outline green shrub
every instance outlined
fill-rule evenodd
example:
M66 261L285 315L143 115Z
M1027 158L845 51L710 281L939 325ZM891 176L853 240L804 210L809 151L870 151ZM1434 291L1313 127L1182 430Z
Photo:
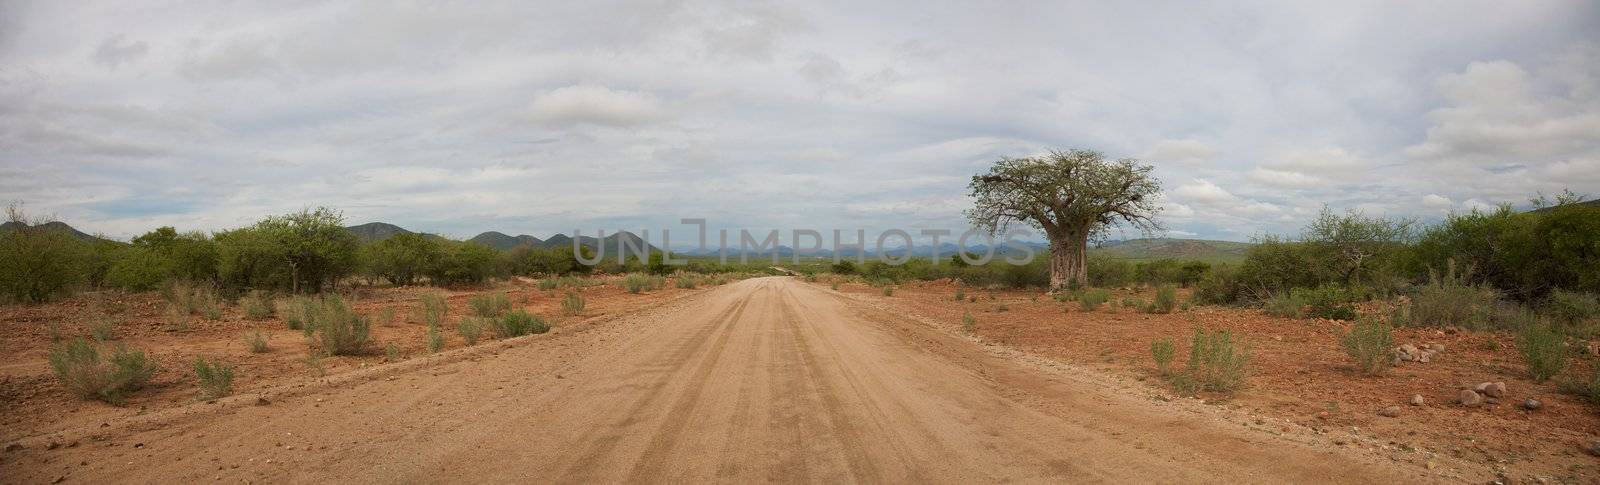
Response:
M1158 287L1153 301L1149 309L1149 313L1158 313L1162 314L1171 313L1177 306L1177 286L1170 284L1166 284Z
M697 280L695 277L687 275L683 275L676 278L675 286L680 289L694 289L697 285Z
M426 346L430 353L436 353L444 347L446 338L442 333L438 325L434 323L428 323L426 331Z
M1523 325L1516 337L1518 350L1527 364L1530 377L1537 382L1543 382L1564 370L1567 365L1567 351L1564 344L1564 336L1542 323Z
M59 224L53 224L48 220L29 220L18 205L13 204L8 209L8 224L0 233L0 301L13 301L27 303L40 303L67 296L85 280L91 253L88 245L78 239Z
M1587 401L1592 404L1600 405L1600 367L1596 367L1590 372L1590 376L1588 380L1574 379L1563 382L1560 387L1563 392L1577 396Z
M969 311L963 315L962 322L963 326L963 330L969 333L974 332L976 325L976 320L973 315Z
M95 315L90 321L89 326L90 334L96 341L103 342L114 340L116 337L116 322L111 316L103 315Z
M1174 379L1175 385L1184 392L1210 391L1215 392L1231 393L1244 385L1250 354L1248 349L1236 347L1230 332L1223 330L1208 333L1203 329L1197 329L1193 339L1190 358L1184 371Z
M515 310L496 320L491 321L497 337L506 338L534 334L541 334L549 331L550 327L543 318L520 310Z
M481 318L474 318L471 317L462 319L458 324L457 332L469 346L475 345L482 335L483 330L486 325Z
M1263 311L1269 315L1282 318L1303 318L1305 305L1303 300L1290 292L1283 292L1272 295L1263 301Z
M420 296L420 302L421 306L420 310L423 322L424 323L431 326L437 326L441 325L448 311L448 301L443 295L436 293L430 293Z
M322 351L332 355L359 355L365 351L370 338L370 323L366 318L354 312L336 295L327 295L316 307L313 318L308 318L307 325L318 337L318 343Z
M249 348L252 353L264 353L269 351L268 338L266 334L260 331L256 331L246 337L246 341Z
M257 320L271 318L276 314L276 306L273 295L269 292L257 290L252 290L247 296L244 303L244 307L247 317Z
M69 392L81 398L96 399L114 404L121 404L127 394L143 388L158 370L158 365L150 360L143 352L127 350L124 346L118 344L109 359L102 358L101 350L87 340L77 338L69 342L55 346L49 351L49 360L56 377Z
M1365 373L1374 375L1382 373L1393 364L1394 358L1391 352L1395 345L1392 332L1393 328L1388 324L1374 319L1362 318L1354 324L1350 332L1341 337L1341 343L1347 355L1351 357L1358 369Z
M1161 339L1152 342L1151 347L1151 351L1153 359L1157 365L1158 370L1161 375L1168 375L1170 372L1170 365L1175 354L1175 346L1171 339Z
M963 288L957 288L954 295L954 300L959 302L960 301L966 299L966 295Z
M201 400L212 400L232 394L233 382L235 371L235 367L219 363L209 363L202 357L197 357L194 363L194 367L200 390Z
M509 299L505 294L496 292L474 296L469 300L469 304L472 310L474 315L486 318L497 318L505 312L510 310L512 305Z
M622 287L630 293L636 294L645 291L651 291L660 289L664 284L664 279L659 276L653 276L636 273L631 273L624 277Z
M585 306L585 299L576 292L568 291L562 301L562 314L570 316L579 315L583 313Z
M1557 289L1551 292L1542 306L1546 314L1560 322L1569 325L1577 325L1600 316L1600 298L1593 294L1587 294Z
M1430 272L1429 281L1418 288L1411 302L1411 320L1415 325L1444 327L1458 326L1474 330L1483 330L1492 326L1494 309L1499 299L1498 293L1491 289L1470 282L1466 272L1458 272L1452 261L1443 273Z
M303 296L295 296L288 302L287 309L284 313L284 320L290 330L302 330L306 328L305 321L310 314L314 306L312 301L308 298Z
M537 288L541 290L554 290L560 286L560 281L555 278L547 278L540 280L537 284Z
M894 287L890 286L885 286L881 289L882 295L888 297L892 297L894 293Z
M1093 311L1110 299L1110 293L1102 289L1091 289L1085 291L1079 296L1078 301L1080 308L1084 311Z
M1246 298L1246 292L1234 268L1226 265L1221 265L1210 270L1194 284L1193 300L1201 304L1228 305L1239 303Z
M443 258L445 249L442 243L419 233L402 232L379 241L363 245L360 250L360 259L365 265L365 274L382 279L393 285L411 285L437 266Z
M1142 299L1131 297L1124 297L1120 303L1121 307L1130 308L1139 311L1144 309L1145 305Z
M1358 317L1353 306L1349 303L1353 298L1345 289L1332 285L1323 285L1315 288L1296 288L1290 291L1292 298L1304 305L1304 317L1321 318L1336 320L1354 320Z
M342 216L336 211L324 207L286 215L269 217L251 226L217 233L213 237L217 246L217 274L224 287L241 288L275 289L295 294L320 292L359 268L359 242L354 234L344 228Z
M396 362L402 359L402 351L396 343L392 342L387 342L385 346L385 360L388 362Z

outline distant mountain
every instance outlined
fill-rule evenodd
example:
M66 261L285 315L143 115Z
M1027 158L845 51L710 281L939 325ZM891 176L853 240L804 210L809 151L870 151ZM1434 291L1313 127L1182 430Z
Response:
M1167 258L1186 260L1219 261L1223 262L1243 260L1246 251L1254 244L1240 242L1188 239L1160 238L1147 238L1118 241L1109 241L1089 250L1089 255L1118 259L1134 259L1147 260Z
M518 246L525 246L539 247L543 241L535 237L527 235L510 236L500 232L494 231L489 231L480 234L468 240L470 242L477 242L499 250L509 250Z
M9 232L25 227L41 227L50 230L57 230L64 231L71 235L75 238L87 242L93 242L102 241L103 239L77 230L68 224L58 221L53 221L35 226L30 226L21 222L9 221L4 223L0 223L0 232Z
M579 236L578 244L598 251L603 245L603 254L608 258L616 258L624 244L628 244L630 258L634 257L634 248L647 248L651 254L660 253L661 249L652 245L638 236L627 231L606 235L603 240L590 236ZM571 248L573 243L572 237L562 234L557 234L535 245L540 248Z
M345 229L350 232L363 242L374 242L384 240L399 234L410 234L412 232L398 226L381 222L374 222L348 227Z

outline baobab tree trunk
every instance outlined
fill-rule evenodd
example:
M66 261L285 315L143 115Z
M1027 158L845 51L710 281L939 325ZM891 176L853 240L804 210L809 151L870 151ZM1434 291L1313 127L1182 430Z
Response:
M1067 290L1074 287L1087 287L1086 257L1087 235L1066 234L1064 235L1052 235L1050 243L1050 284L1052 292Z

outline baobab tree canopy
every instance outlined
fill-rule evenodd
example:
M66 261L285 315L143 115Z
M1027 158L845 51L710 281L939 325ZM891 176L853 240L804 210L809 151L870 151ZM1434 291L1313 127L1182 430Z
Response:
M995 163L986 174L974 175L968 189L976 205L965 213L973 224L994 234L1005 231L1010 223L1022 223L1042 231L1050 242L1050 265L1052 290L1086 283L1085 255L1089 237L1097 235L1114 225L1125 224L1144 231L1161 229L1154 217L1161 210L1156 201L1161 185L1151 174L1153 167L1128 158L1111 161L1097 151L1073 149L1066 151L1052 151L1041 157L1003 158Z

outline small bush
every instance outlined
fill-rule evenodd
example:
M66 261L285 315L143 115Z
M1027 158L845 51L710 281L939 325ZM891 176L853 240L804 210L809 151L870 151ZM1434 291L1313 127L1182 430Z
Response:
M302 296L295 296L290 301L288 305L289 309L284 312L284 319L289 329L296 330L303 330L307 328L305 322L308 316L312 313L314 306L314 302L309 298Z
M396 362L402 359L402 352L398 345L393 342L388 342L385 346L385 359L389 362Z
M1263 301L1263 311L1269 315L1282 318L1303 318L1305 305L1303 300L1290 293L1279 293L1275 294Z
M1411 320L1415 325L1430 326L1459 326L1474 330L1482 330L1491 327L1494 308L1499 298L1498 293L1491 289L1470 283L1465 272L1458 273L1452 262L1443 273L1431 272L1429 282L1419 287L1411 302Z
M272 318L276 313L276 306L274 298L270 292L256 290L252 290L247 296L244 301L244 310L248 318L258 320Z
M954 296L954 300L958 302L965 299L966 295L964 289L958 288L955 292Z
M1567 325L1577 325L1600 316L1600 299L1595 295L1561 290L1557 288L1546 299L1543 305L1544 312L1557 321Z
M564 315L573 316L582 314L585 307L585 301L582 296L575 292L569 291L563 299L561 304L562 306L562 311Z
M194 367L200 389L200 395L203 400L217 399L231 394L235 371L235 367L219 363L209 363L202 357L197 357L194 363Z
M892 297L894 293L894 287L890 286L886 286L882 288L882 295L888 297Z
M1152 342L1151 347L1152 358L1157 365L1158 370L1161 375L1168 375L1170 372L1170 365L1175 354L1175 346L1171 339L1160 339Z
M539 281L537 284L537 288L541 290L552 290L557 289L560 285L560 281L556 278L547 278Z
M317 335L320 348L331 355L359 355L365 351L370 338L370 323L366 318L352 311L341 298L335 295L328 295L317 307L313 318L308 320L308 325Z
M187 332L190 328L190 314L184 311L179 307L169 303L164 310L163 315L165 322L165 328L168 331L181 332Z
M425 324L432 326L436 326L441 325L448 311L448 301L443 295L434 293L424 295L420 298L422 319Z
M1563 392L1577 396L1587 401L1592 404L1600 405L1600 367L1596 367L1590 374L1590 378L1586 380L1582 380L1576 379L1563 382L1560 387Z
M976 320L973 315L969 311L963 315L962 322L963 326L963 330L969 333L974 332L976 325Z
M697 280L695 277L687 275L676 277L675 286L680 289L694 289L697 285ZM814 280L814 276L809 277Z
M445 343L445 337L440 330L438 325L430 323L427 327L426 334L426 346L430 353L436 353L444 347Z
M1354 320L1358 316L1350 302L1352 298L1348 292L1338 287L1330 285L1324 285L1313 289L1297 288L1291 291L1291 295L1305 306L1304 317L1321 318L1336 320Z
M638 294L644 291L651 291L660 289L664 284L664 278L657 276L652 276L636 273L632 273L623 278L622 287L630 293Z
M1121 306L1132 309L1136 311L1143 311L1146 307L1144 302L1142 299L1130 297L1126 297L1121 300Z
M1567 359L1563 336L1544 323L1527 324L1517 332L1516 341L1519 352L1527 363L1529 374L1536 382L1543 382L1564 370L1567 365Z
M1391 352L1394 347L1393 328L1388 324L1374 319L1362 318L1352 327L1351 331L1341 338L1341 343L1345 351L1355 363L1357 368L1365 373L1374 375L1382 373L1392 365L1394 359Z
M268 339L267 335L260 331L256 331L245 338L251 353L264 353L269 351Z
M464 318L458 323L457 332L469 346L475 345L480 338L486 325L481 318Z
M66 343L56 346L49 351L49 360L56 377L69 392L81 398L96 399L114 404L121 404L126 394L143 388L158 369L158 365L148 359L144 352L130 351L119 344L108 360L102 357L101 350L87 340L78 338Z
M1247 375L1247 368L1250 357L1249 349L1237 348L1229 331L1223 330L1208 333L1203 329L1197 329L1193 338L1190 358L1184 371L1173 380L1176 387L1185 392L1208 391L1230 393L1243 386Z
M91 320L89 324L90 335L97 341L104 342L110 341L116 339L116 321L111 317L104 315L96 315Z
M1170 313L1177 307L1177 285L1167 284L1158 287L1155 297L1149 308L1149 313L1158 313L1163 314Z
M469 303L474 315L485 318L497 318L511 309L511 303L508 297L502 293L491 293L474 296L470 299Z
M541 334L547 332L550 328L543 318L520 310L516 310L508 313L500 319L491 321L497 337L506 338L532 334Z
M1079 296L1078 301L1080 308L1084 311L1094 311L1111 298L1108 291L1101 289L1093 289L1085 291Z

